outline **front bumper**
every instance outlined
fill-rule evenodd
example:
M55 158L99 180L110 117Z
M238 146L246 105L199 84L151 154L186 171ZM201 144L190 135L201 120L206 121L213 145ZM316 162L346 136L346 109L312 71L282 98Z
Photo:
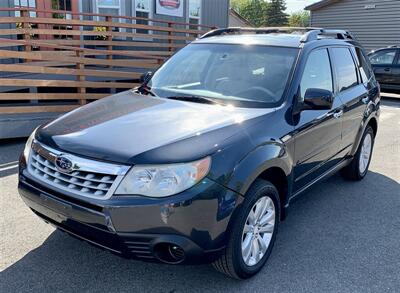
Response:
M68 234L110 251L121 256L149 261L159 261L172 263L158 252L166 244L178 245L184 252L184 257L176 263L194 264L211 262L219 256L226 244L228 228L233 211L242 202L242 197L234 192L207 178L192 188L175 196L161 199L157 199L132 196L114 196L107 200L102 201L90 199L84 201L68 196L57 190L36 181L29 174L25 169L21 169L19 177L19 193L26 204L40 217Z

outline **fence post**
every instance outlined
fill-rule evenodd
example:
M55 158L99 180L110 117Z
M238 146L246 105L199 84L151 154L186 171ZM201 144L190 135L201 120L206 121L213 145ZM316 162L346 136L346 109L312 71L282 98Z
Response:
M107 49L108 51L112 51L113 50L113 46L111 43L107 45ZM106 41L111 42L113 38L111 35L107 35L106 37ZM112 60L113 59L113 55L109 53L107 53L107 58L108 60ZM106 16L106 22L112 22L112 17L110 16ZM107 32L111 32L113 31L111 26L107 26L106 29ZM110 69L112 66L113 65L109 65Z
M172 44L172 38L171 40L172 33L173 23L169 22L168 21L168 26L170 30L168 32L168 37L169 35L168 42L170 44ZM172 51L173 49L171 45L168 49L168 51Z
M32 50L32 46L28 43L30 43L31 36L30 35L30 25L28 20L27 20L30 16L29 11L26 9L21 9L20 11L22 27L24 30L23 38L26 43L25 44L24 48L26 52L31 52ZM31 62L31 60L27 59L25 59L25 62Z
M79 59L83 57L82 51L78 50L76 52L76 56L78 59L76 63L76 68L79 70L84 70L85 66L84 63L80 62L80 60ZM85 75L83 74L78 74L77 77L77 81L82 82L86 81L85 80ZM86 92L86 88L81 86L77 88L79 94L85 94ZM82 105L86 104L86 99L82 99L82 97L79 101L79 104Z

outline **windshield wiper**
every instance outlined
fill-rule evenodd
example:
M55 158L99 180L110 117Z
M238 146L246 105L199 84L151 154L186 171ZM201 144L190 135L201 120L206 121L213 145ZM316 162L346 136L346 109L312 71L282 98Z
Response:
M184 101L199 103L208 104L221 104L214 99L201 96L171 96L166 98L167 99L177 100Z

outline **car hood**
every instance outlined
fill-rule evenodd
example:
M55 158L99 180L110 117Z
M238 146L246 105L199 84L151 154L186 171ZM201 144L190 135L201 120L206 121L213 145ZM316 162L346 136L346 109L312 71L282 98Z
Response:
M36 136L37 140L49 146L65 152L97 159L130 164L138 163L134 158L144 153L158 148L185 140L185 157L179 157L179 154L165 154L170 160L180 161L212 152L216 145L244 128L248 121L275 110L271 109L239 108L231 106L212 105L172 100L140 95L127 91L86 105L62 116L39 129ZM152 163L148 158L145 163ZM190 138L194 139L191 145ZM163 162L163 157L158 159Z

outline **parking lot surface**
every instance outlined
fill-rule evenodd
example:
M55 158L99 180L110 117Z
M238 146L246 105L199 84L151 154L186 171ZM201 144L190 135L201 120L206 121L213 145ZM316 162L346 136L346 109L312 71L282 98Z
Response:
M315 186L291 204L288 217L281 225L274 249L267 265L257 277L244 281L235 281L215 272L211 266L173 266L145 263L123 259L84 243L56 230L39 219L24 205L17 192L17 158L23 148L24 140L0 141L0 292L400 292L400 100L384 102L378 134L369 175L361 182L349 182L336 175Z

